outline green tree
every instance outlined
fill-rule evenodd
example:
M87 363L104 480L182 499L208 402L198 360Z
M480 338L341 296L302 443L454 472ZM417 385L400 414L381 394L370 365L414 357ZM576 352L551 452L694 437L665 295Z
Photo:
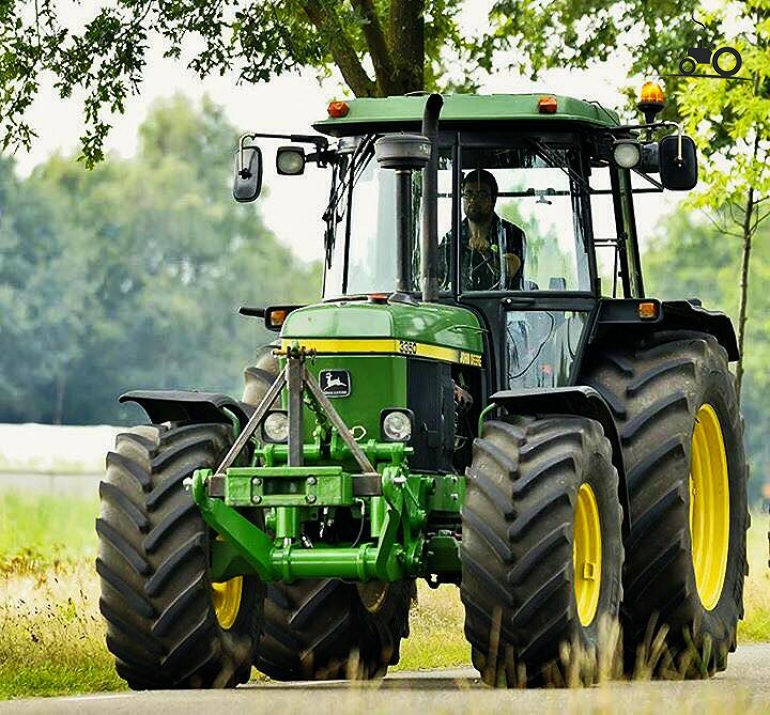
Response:
M758 0L736 3L725 2L709 15L694 1L649 3L641 0L542 3L538 0L499 0L492 9L494 31L477 43L482 65L489 68L496 52L526 45L529 53L513 57L511 64L533 75L555 66L589 67L593 64L619 58L627 62L631 75L664 75L670 99L662 118L684 119L703 157L700 191L691 205L707 209L724 234L734 236L741 244L737 325L741 358L736 366L739 391L744 371L743 357L748 311L750 264L754 236L767 213L762 207L770 189L769 148L770 138L770 1ZM741 79L691 79L673 76L688 48L701 44L712 47L727 45L738 50L742 58Z
M756 0L742 4L742 17L752 29L749 34L732 38L731 45L740 52L743 59L742 74L749 76L750 81L689 80L679 94L679 105L688 127L695 137L705 161L701 164L702 188L691 204L707 210L724 234L740 241L741 249L737 320L739 348L743 356L748 318L750 265L754 241L761 224L770 214L766 203L770 197L770 0ZM741 357L737 366L737 374L739 394L744 372L744 362Z
M697 221L693 213L677 212L662 222L657 231L657 236L643 258L649 293L663 299L700 298L705 308L722 310L735 319L738 313L738 296L741 289L735 278L742 250L740 242L726 235L716 226L700 215ZM764 288L770 275L770 223L759 226L751 267L751 283L752 319L747 325L745 345L745 368L742 410L745 418L747 449L751 465L750 499L759 502L762 481L770 471L770 444L766 438L770 428L770 415L766 408L770 395L770 374L766 367L770 357L770 295Z
M82 247L81 236L67 220L65 205L46 193L44 186L34 178L24 182L15 179L12 161L3 159L0 163L0 317L0 403L7 405L10 418L45 419L61 423L65 387L72 365L82 358L82 339L87 330L87 309L91 285L79 256Z
M317 267L303 267L263 226L255 205L244 206L234 203L227 190L236 131L224 121L221 110L209 102L195 112L181 96L156 105L142 127L139 153L131 160L112 159L89 172L69 158L53 157L24 182L5 177L15 192L8 202L17 219L0 227L9 262L0 261L0 301L10 309L0 313L0 335L14 354L0 384L0 419L87 423L129 420L130 410L117 405L116 397L126 389L190 387L240 394L240 370L252 360L255 345L270 340L270 334L236 314L237 306L308 301L317 295Z
M264 81L288 71L314 67L326 73L336 66L349 88L356 96L386 96L436 87L445 59L462 57L470 63L469 42L461 37L457 17L463 3L458 0L262 0L244 3L238 0L157 3L152 0L117 0L97 12L78 30L67 27L63 16L72 7L49 0L18 0L0 5L0 107L5 145L28 145L34 133L25 116L38 91L40 74L52 73L62 98L83 90L86 133L83 138L83 152L89 166L101 159L103 142L112 112L123 112L127 98L138 91L152 41L161 42L167 58L189 57L188 66L202 77L232 71L245 82Z

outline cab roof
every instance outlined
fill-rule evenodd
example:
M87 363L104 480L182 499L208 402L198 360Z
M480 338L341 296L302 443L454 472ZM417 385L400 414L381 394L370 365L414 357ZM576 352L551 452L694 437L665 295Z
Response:
M603 108L597 103L564 96L535 93L527 94L461 95L463 94L445 95L440 117L441 126L454 125L470 125L480 122L524 121L548 123L553 122L573 122L598 128L619 126L619 117L614 111ZM384 98L363 98L344 100L349 109L345 117L329 118L314 123L314 128L319 132L336 137L378 131L388 131L419 128L421 122L427 95L413 96L395 96ZM538 108L538 101L544 98L555 98L557 106L555 113L542 113Z

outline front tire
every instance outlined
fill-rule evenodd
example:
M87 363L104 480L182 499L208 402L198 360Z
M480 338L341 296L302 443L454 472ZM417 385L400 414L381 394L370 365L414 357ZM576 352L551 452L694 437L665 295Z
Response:
M618 498L618 476L611 459L611 447L598 423L587 418L566 416L537 419L520 417L485 423L483 436L475 441L473 461L467 472L467 491L462 513L463 532L461 546L462 575L461 596L466 609L465 634L472 647L472 660L486 684L499 687L521 687L531 684L563 685L575 681L563 671L565 648L594 654L596 662L608 653L612 662L617 648L611 632L620 607L623 552L621 531L622 513ZM582 682L592 682L598 673L588 668L578 676Z
M408 620L410 607L417 595L413 578L391 583L372 582L364 584L353 584L334 579L316 579L287 584L278 583L269 584L265 606L265 625L255 667L273 679L284 681L305 680L348 679L364 680L384 676L389 665L396 665L400 656L400 641L409 634Z
M631 510L631 534L626 543L625 598L622 610L627 670L664 676L705 677L725 668L728 652L735 649L737 622L743 616L742 595L746 563L746 532L749 522L746 493L747 469L742 440L742 426L734 380L728 368L726 353L714 337L700 333L682 331L659 334L632 348L605 348L583 381L599 390L611 407L618 427L627 477Z
M116 671L134 689L232 687L248 679L261 625L264 585L254 576L241 576L220 584L211 583L208 548L212 534L183 483L198 468L216 468L232 442L232 426L221 424L190 424L184 425L138 427L117 437L116 451L108 454L106 479L100 484L101 510L95 526L100 540L96 567L101 583L100 609L107 623L107 647L116 659Z

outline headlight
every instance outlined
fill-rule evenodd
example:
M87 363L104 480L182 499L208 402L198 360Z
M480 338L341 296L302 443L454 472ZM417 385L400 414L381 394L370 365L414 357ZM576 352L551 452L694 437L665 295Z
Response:
M410 411L396 410L391 410L382 412L381 423L381 428L383 439L387 441L396 441L407 442L411 439L413 427L413 416Z
M633 168L639 164L641 160L641 147L637 142L631 141L618 141L615 145L613 151L613 158L616 164L622 168L627 169Z
M278 148L276 156L276 165L278 173L284 175L298 175L303 173L306 161L303 147L287 146Z
M265 418L262 425L262 433L265 441L273 443L284 443L288 441L289 429L289 421L287 412L275 411L268 414Z

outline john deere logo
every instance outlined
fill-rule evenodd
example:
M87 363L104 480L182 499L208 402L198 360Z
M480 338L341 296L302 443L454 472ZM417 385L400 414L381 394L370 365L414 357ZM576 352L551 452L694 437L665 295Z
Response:
M345 370L322 370L319 374L319 381L323 392L327 397L334 398L348 397L351 392L351 380L349 372Z

